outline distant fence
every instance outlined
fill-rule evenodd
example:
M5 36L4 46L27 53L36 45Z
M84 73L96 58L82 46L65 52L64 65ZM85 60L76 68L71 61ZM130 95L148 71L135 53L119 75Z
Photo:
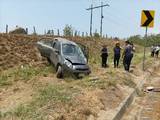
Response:
M64 35L63 30L57 29L48 29L50 30L45 29L44 32L45 33L40 34L41 35L46 35L59 36L74 37L90 37L88 33L89 32L83 32L75 30L71 32L72 33L68 35ZM29 29L27 27L25 28L20 27L16 26L16 28L14 30L10 31L9 29L9 25L6 25L5 32L7 34L11 34L9 33L14 34L29 34L28 30L29 32ZM30 33L30 35L39 35L39 34L38 34L35 26L33 26L33 32ZM99 32L98 34L96 29L95 32L93 35L93 37L100 37ZM107 34L102 36L104 37L102 38L107 38ZM22 30L17 30L20 29Z

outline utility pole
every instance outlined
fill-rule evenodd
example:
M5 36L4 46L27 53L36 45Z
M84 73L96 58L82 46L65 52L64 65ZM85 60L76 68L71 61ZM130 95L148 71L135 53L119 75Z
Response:
M101 38L102 36L102 32L103 26L102 28L103 24L103 17L104 19L103 12L103 7L109 6L108 7L110 6L107 4L103 5L103 1L100 6L95 6L94 8L92 3L91 6L91 7L87 9L85 9L89 11L90 10L91 11L90 24L90 36L92 36L92 24L93 10L96 9L101 8L101 21L100 32Z
M102 28L103 24L103 20L104 16L103 15L103 2L101 2L101 20L100 31L100 35L102 38L102 34L103 26Z

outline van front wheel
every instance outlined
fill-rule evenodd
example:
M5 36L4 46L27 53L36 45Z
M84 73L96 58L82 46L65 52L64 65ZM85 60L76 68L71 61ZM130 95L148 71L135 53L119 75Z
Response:
M56 73L56 77L59 78L63 78L63 73L62 66L58 65Z

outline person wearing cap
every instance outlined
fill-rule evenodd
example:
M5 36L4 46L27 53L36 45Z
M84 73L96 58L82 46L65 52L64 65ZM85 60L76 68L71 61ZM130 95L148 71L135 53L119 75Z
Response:
M103 68L107 67L107 63L108 53L107 46L105 45L103 45L103 47L101 51L102 65L102 67L105 67Z
M118 68L119 66L119 62L121 54L121 52L120 43L118 42L117 41L113 50L114 54L114 68Z
M130 68L131 61L133 57L133 52L132 54L133 48L132 46L131 46L129 41L126 41L125 44L125 48L123 54L122 53L123 61L124 69L129 72Z

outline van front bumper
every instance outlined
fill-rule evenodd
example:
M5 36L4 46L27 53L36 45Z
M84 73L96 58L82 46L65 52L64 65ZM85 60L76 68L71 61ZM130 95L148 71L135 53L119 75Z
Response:
M63 68L64 72L68 72L74 74L83 74L87 75L91 73L91 71L88 65L73 65L72 69L71 67L70 69L67 65L64 64L63 66L64 70Z

